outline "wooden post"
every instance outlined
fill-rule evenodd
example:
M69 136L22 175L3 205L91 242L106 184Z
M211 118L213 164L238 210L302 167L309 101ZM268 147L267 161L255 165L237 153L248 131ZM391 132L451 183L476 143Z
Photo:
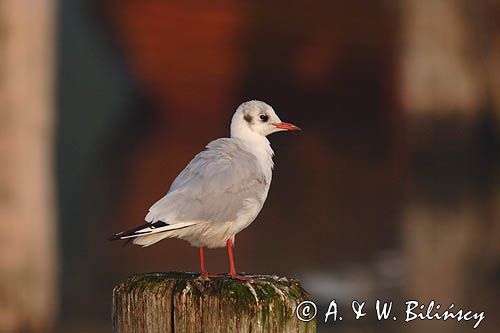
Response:
M112 317L114 333L167 332L287 332L316 332L316 321L300 322L295 315L296 306L303 301L309 299L308 293L302 288L297 280L272 276L251 276L255 279L252 283L226 278L200 279L196 273L151 273L132 276L114 288Z

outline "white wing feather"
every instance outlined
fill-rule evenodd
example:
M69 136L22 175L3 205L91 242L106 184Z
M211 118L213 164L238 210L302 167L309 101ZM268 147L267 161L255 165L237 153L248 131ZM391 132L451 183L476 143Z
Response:
M215 140L207 145L207 149L196 155L193 159L179 175L172 184L167 194L151 207L145 219L149 222L163 221L171 225L194 222L221 222L234 221L245 200L250 199L263 200L269 187L264 174L255 156L243 148L243 144L236 139L223 138Z

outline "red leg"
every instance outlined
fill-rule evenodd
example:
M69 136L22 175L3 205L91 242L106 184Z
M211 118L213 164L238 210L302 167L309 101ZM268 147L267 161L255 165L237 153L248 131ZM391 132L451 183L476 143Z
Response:
M205 267L204 252L204 248L202 247L200 247L199 251L200 255L200 259L201 273L202 276L207 276L208 274Z
M237 273L235 268L233 250L233 243L231 239L227 239L227 246L228 254L230 265L230 277L233 279L248 281L252 281L252 279L248 277L240 276Z
M209 278L222 277L222 275L212 275L210 274L206 271L204 253L204 247L200 247L200 252L199 250L200 256L200 263L201 273L200 277L205 278Z

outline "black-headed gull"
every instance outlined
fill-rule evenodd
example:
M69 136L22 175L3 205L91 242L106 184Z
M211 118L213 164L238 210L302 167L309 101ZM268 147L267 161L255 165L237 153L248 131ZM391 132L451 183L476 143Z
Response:
M272 178L273 160L274 153L266 136L279 131L295 131L300 129L293 124L282 122L271 106L263 102L254 100L241 104L232 117L230 138L220 138L209 143L205 150L196 155L174 181L166 195L151 207L145 218L148 223L132 229L112 235L109 240L129 240L133 238L133 243L145 247L153 244L165 238L176 237L187 241L200 249L201 276L210 277L205 268L204 255L204 248L227 247L230 264L230 276L234 279L248 279L237 274L234 263L233 246L235 235L253 222L261 210L266 199Z

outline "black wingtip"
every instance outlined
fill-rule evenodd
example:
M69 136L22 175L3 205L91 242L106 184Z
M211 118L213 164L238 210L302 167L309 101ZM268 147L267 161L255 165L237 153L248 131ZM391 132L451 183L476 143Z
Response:
M107 240L111 241L122 240L124 236L125 237L132 236L140 236L144 234L150 233L152 231L149 231L145 233L138 234L137 232L142 229L150 227L151 229L163 227L169 225L168 223L161 221L156 221L158 222L151 223L147 223L136 227L129 230L123 231L113 235L107 237Z
M120 234L113 234L115 235L108 236L107 239L109 241L114 241L119 240L121 239L119 235Z

